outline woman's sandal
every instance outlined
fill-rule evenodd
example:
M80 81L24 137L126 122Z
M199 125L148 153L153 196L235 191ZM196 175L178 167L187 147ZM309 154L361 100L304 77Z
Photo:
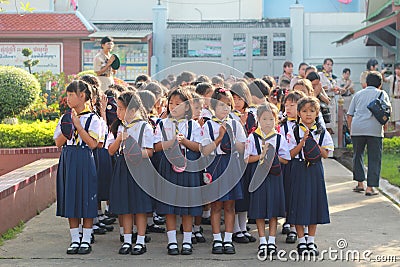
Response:
M139 255L144 254L147 250L146 246L142 244L138 243L137 242L133 248L132 247L131 255Z
M186 243L182 243L181 255L191 255L192 253L192 249L193 247L191 243L184 242ZM191 247L189 248L185 247L184 245L187 245Z
M179 253L178 244L176 243L169 243L167 247L168 251L168 255L179 255ZM174 245L177 247L175 248L171 248L171 246L172 246Z
M260 244L258 248L258 256L260 257L264 257L266 254L267 248L267 244Z
M362 187L357 186L353 188L353 192L355 192L359 193L365 190L363 187Z
M212 254L223 254L224 252L223 242L219 240L214 240L212 246ZM221 244L218 246L216 246L216 244Z
M69 246L67 250L67 254L77 254L79 249L80 243L78 242L72 242Z

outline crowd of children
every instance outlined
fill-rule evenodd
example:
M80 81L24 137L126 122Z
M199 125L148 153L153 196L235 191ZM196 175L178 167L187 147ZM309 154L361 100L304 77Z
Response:
M281 232L287 235L286 243L297 243L297 252L318 255L315 237L317 224L329 224L329 214L322 161L333 148L333 141L323 122L318 99L314 97L314 90L310 81L298 78L291 91L276 86L273 78L266 76L259 80L247 74L242 78L230 77L225 79L223 73L211 78L186 71L176 77L169 75L165 80L158 82L145 75L139 76L134 86L128 88L112 85L105 91L100 90L99 80L95 76L87 75L70 83L66 88L69 111L62 116L54 134L56 145L62 149L57 176L57 216L68 218L70 228L71 242L67 250L67 254L87 254L91 252L95 234L104 234L115 229L112 225L118 217L121 246L118 253L137 255L145 253L150 239L146 232L166 232L168 238L167 251L169 255L189 255L193 253L193 244L206 242L207 238L203 232L202 224L210 224L212 229L211 254L236 254L234 243L252 243L258 240L248 232L247 222L252 219L256 222L259 238L258 255L277 255L276 241L278 218L286 218ZM141 186L139 180L147 179L150 184L155 176L150 169L154 169L169 183L182 187L200 187L219 182L218 199L196 206L176 205L160 201ZM200 170L188 170L188 161L210 158L207 166ZM180 246L177 241L177 215L181 217L183 238ZM162 192L163 188L158 188L160 195L179 195L179 190L172 192ZM265 235L265 223L269 223L269 235ZM221 224L224 224L224 236L221 235ZM165 223L166 229L157 225Z

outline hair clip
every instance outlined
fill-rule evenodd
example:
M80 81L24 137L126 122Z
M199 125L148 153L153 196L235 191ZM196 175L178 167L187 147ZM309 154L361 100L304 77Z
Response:
M222 93L228 92L230 90L225 88L224 88L220 87L222 88L217 88L217 92Z

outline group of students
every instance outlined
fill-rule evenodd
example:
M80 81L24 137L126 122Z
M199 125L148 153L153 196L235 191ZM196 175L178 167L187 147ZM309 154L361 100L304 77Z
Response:
M87 254L91 252L91 239L93 231L93 222L101 213L100 201L109 201L109 211L118 215L122 245L119 250L120 254L140 255L147 251L146 238L147 217L154 212L165 216L168 240L167 249L169 255L192 255L194 241L205 242L201 226L203 212L211 209L212 254L236 254L233 241L240 243L256 242L255 238L248 233L246 223L249 218L255 220L259 236L258 255L276 255L277 219L282 217L287 219L281 232L287 234L286 243L298 242L297 249L300 254L319 255L315 243L316 225L330 223L323 167L321 158L326 158L333 149L333 141L323 124L319 102L313 95L311 81L300 79L296 84L293 91L284 92L269 85L265 80L242 78L227 84L220 76L221 84L216 84L204 75L195 78L194 73L184 72L178 77L182 80L167 92L161 84L143 76L146 81L138 81L136 88L127 89L122 86L112 86L105 92L100 92L97 77L88 75L73 81L67 87L67 104L72 109L62 116L55 130L54 137L56 145L62 148L57 175L57 216L68 218L71 237L71 243L67 250L67 254ZM204 196L186 196L195 199L209 199L207 188L217 182L215 198L198 205L186 205L160 200L160 196L179 196L179 188L204 187ZM177 215L182 217L183 242L180 248L177 241ZM189 169L189 162L208 162L200 169ZM173 190L155 176L160 175L169 183L177 186ZM222 210L225 224L223 239L221 233L221 222ZM265 232L265 219L269 219L269 234L267 239ZM138 231L132 235L132 228Z

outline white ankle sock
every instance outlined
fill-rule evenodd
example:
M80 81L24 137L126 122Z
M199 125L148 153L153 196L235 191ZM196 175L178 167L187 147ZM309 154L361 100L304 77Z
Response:
M132 234L124 234L124 243L132 244Z
M290 226L290 231L292 232L296 232L297 234L296 227L294 226Z
M142 236L138 235L137 238L136 244L137 242L137 244L141 244L144 245L145 243L145 236Z
M232 242L232 237L233 233L225 232L224 238L224 242Z
M90 244L92 231L92 228L83 228L83 232L82 243L85 242L89 244Z
M213 234L213 240L216 241L222 241L221 233L217 233L219 234ZM215 247L222 246L222 245L221 243L217 243L215 246Z
M307 244L311 243L315 243L315 236L308 236L307 240Z
M269 236L268 240L268 244L275 244L275 241L276 237L274 236Z
M176 234L176 230L170 230L172 231L168 231L167 234L168 240L168 244L173 243L177 243ZM178 248L176 245L172 245L174 246L170 246L171 249Z
M204 212L203 210L202 217L205 218L209 218L211 214L210 211L211 210L205 210Z
M190 243L191 245L192 241L191 242L192 233L190 232L184 232L183 235L183 243ZM188 245L183 245L183 247L188 248L192 248Z
M239 212L238 215L239 222L239 226L242 232L247 232L247 227L246 229L247 221L247 212Z
M74 242L80 243L80 239L79 228L71 228L70 231L71 239L71 243Z
M266 238L264 235L263 237L259 237L260 241L260 245L263 244L267 244Z
M306 240L304 236L300 238L298 238L298 242L299 244L302 243L306 243Z
M194 225L193 228L193 232L199 232L200 230L200 225Z

